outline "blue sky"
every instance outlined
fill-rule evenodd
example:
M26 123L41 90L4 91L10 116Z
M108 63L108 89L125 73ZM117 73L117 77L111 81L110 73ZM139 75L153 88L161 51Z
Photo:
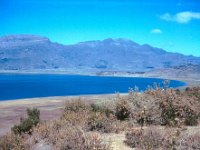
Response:
M0 36L12 34L36 34L49 37L52 41L64 44L73 44L81 41L96 40L102 40L108 38L125 38L130 39L141 44L149 44L153 46L162 48L168 51L182 53L190 55L200 56L200 0L0 0Z

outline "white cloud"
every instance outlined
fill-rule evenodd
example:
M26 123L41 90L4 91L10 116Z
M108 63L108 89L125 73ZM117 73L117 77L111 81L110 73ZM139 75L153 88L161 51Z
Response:
M150 32L150 33L155 34L161 34L163 32L159 29L152 29Z
M161 19L168 21L173 21L179 23L187 23L194 19L200 19L200 12L194 12L187 11L183 12L180 12L174 15L172 15L168 13L166 13L160 16Z

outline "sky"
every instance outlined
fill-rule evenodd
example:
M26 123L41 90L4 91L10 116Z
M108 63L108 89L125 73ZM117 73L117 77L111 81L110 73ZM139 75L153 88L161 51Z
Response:
M73 44L84 41L97 40L102 40L108 38L121 38L130 39L140 44L147 44L164 49L168 51L182 53L188 55L200 56L200 0L0 0L0 36L3 36L13 34L34 34L48 37L51 41L63 44Z

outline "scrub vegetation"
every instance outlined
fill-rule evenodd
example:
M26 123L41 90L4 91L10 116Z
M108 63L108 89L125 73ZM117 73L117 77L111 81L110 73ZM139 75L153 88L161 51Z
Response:
M148 89L143 93L138 92L136 88L135 90L130 89L129 94L122 96L118 93L112 101L105 101L99 102L83 101L80 99L76 99L66 102L66 103L62 110L63 112L61 116L55 120L45 122L40 120L40 111L37 109L27 109L27 119L21 119L20 124L16 125L12 128L11 132L0 138L0 150L30 150L42 149L69 150L106 150L113 149L112 144L105 136L110 135L124 134L125 138L123 142L125 146L132 148L148 150L159 149L184 149L193 149L195 150L200 149L200 129L199 125L200 115L200 87L195 87L191 88L187 88L183 91L164 88Z

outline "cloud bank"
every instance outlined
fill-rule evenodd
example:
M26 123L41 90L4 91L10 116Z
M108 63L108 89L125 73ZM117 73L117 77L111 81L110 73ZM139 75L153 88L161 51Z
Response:
M189 23L191 20L196 19L200 19L200 12L196 12L184 11L185 12L180 12L174 15L172 15L168 13L166 13L160 16L160 18L166 21L173 21L179 23Z

